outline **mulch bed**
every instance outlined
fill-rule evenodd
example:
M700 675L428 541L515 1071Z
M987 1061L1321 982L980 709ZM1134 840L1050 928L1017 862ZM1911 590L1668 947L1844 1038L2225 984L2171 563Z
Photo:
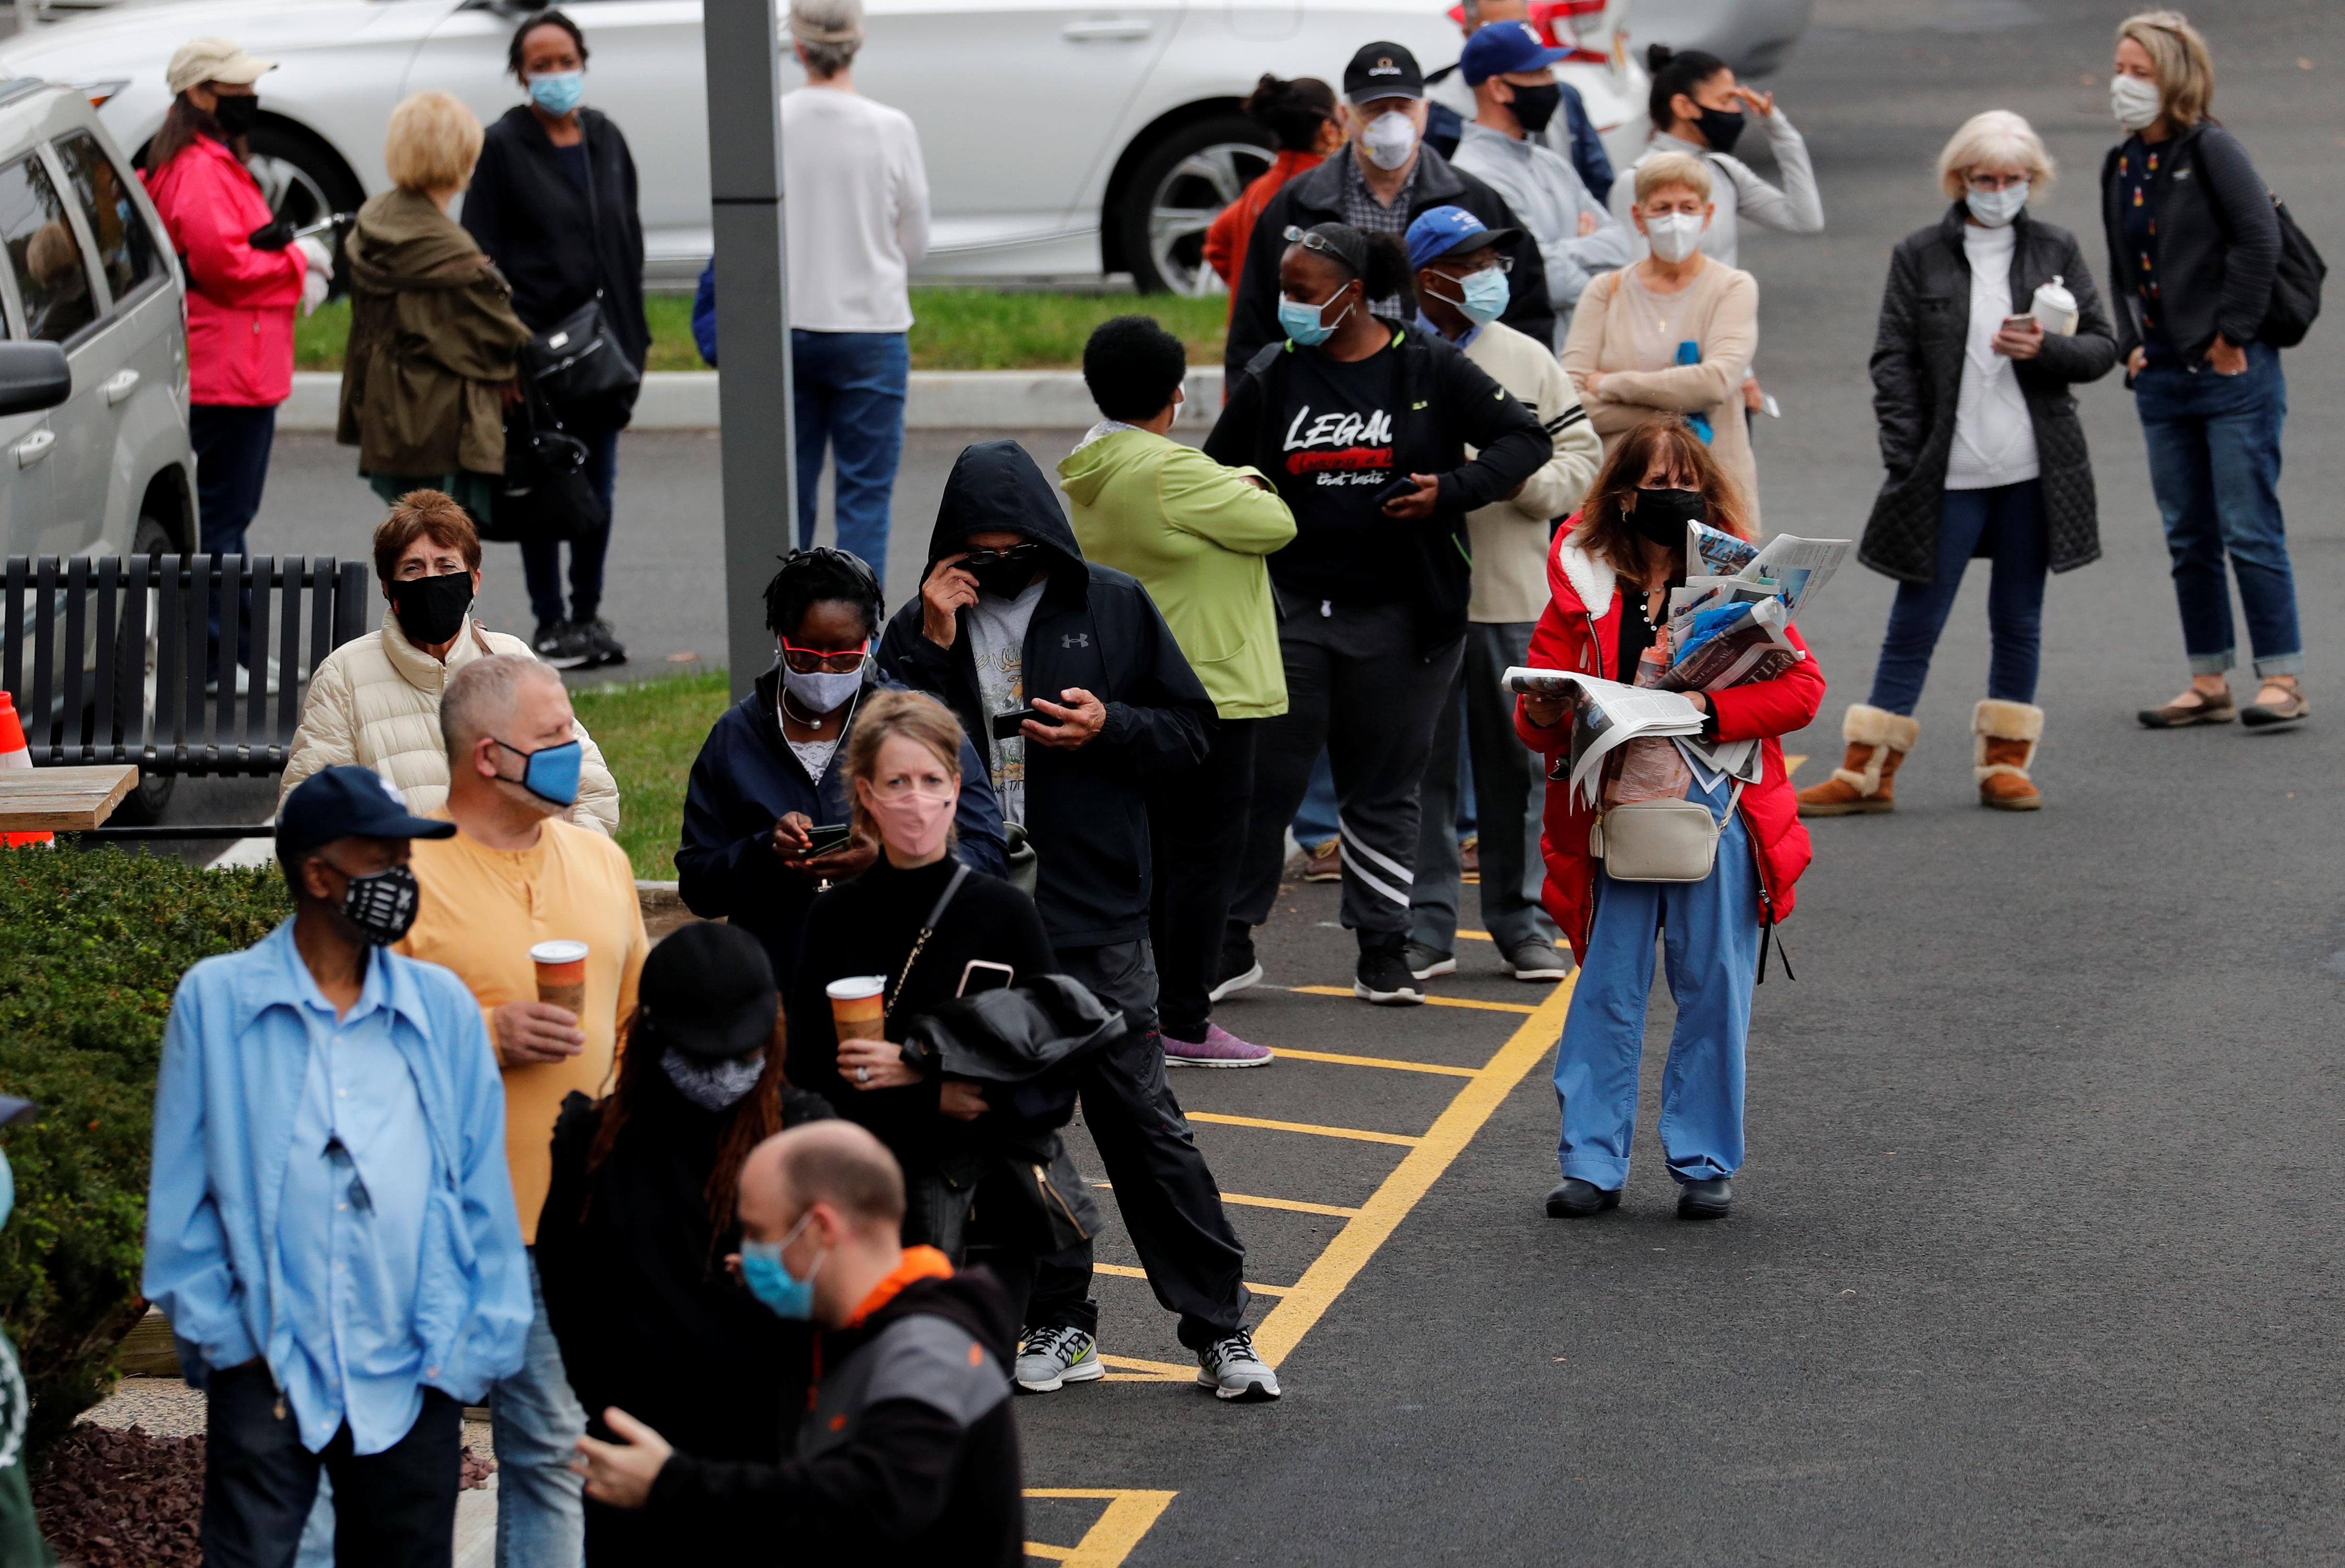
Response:
M76 1426L52 1451L34 1487L34 1501L43 1532L65 1563L84 1568L200 1568L199 1528L205 1467L205 1437L157 1438L135 1425L118 1431L86 1422ZM462 1488L484 1488L495 1464L467 1448L462 1451Z

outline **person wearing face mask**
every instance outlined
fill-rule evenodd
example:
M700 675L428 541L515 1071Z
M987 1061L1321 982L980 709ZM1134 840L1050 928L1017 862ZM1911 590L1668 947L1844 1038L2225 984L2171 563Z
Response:
M784 1431L776 1413L802 1405L809 1338L804 1325L781 1323L725 1267L743 1238L736 1215L739 1172L747 1154L774 1133L833 1115L822 1099L787 1084L776 980L755 937L724 922L696 921L677 929L654 947L645 962L634 1014L624 1023L616 1081L600 1100L574 1090L553 1134L552 1177L534 1246L550 1322L572 1387L588 1413L590 1435L612 1439L602 1412L617 1405L699 1457L770 1464L781 1457ZM584 1507L587 1568L647 1568L733 1545L723 1532L654 1528L645 1515L602 1506L590 1496Z
M2118 26L2109 106L2127 138L2106 155L2100 177L2104 228L2112 271L2118 350L2135 395L2167 542L2190 683L2165 705L2137 712L2141 725L2158 729L2238 720L2249 728L2297 723L2309 714L2300 685L2305 656L2278 486L2288 393L2279 350L2299 341L2319 302L2320 260L2269 190L2241 142L2212 118L2213 66L2205 39L2181 13L2164 9L2131 16ZM2228 681L2238 654L2226 565L2237 584L2258 683L2254 703L2239 708Z
M1464 207L1494 230L1519 231L1520 223L1505 199L1477 176L1459 169L1422 140L1428 110L1423 75L1410 51L1395 43L1372 43L1358 50L1345 72L1340 113L1348 143L1316 168L1286 184L1264 204L1247 243L1244 267L1236 284L1225 348L1225 381L1234 386L1255 354L1292 335L1281 322L1281 270L1290 230L1338 221L1365 235L1399 238L1416 217L1436 205ZM1533 246L1520 246L1504 320L1538 341L1556 341L1556 321L1543 263ZM1364 307L1395 320L1406 320L1406 288L1370 294Z
M2099 556L2095 483L2071 388L2104 376L2116 361L2116 341L2075 237L2027 211L2053 178L2051 159L2025 119L2000 109L1972 117L1949 141L1938 158L1939 184L1954 203L1939 221L1905 238L1893 255L1872 361L1882 453L1888 473L1864 535L1859 559L1899 582L1868 702L1851 705L1843 718L1844 764L1798 795L1803 817L1889 812L1895 779L1920 730L1914 713L1935 645L1972 556L1993 560L1988 607L1993 649L1985 697L1974 709L1975 784L1983 806L2033 810L2043 799L2030 774L2046 715L2035 706L2046 574L2086 565ZM2038 290L2056 286L2070 292L2076 319L2039 320Z
M513 309L531 333L545 334L592 303L626 359L642 371L651 341L643 304L644 244L636 170L625 136L605 114L582 106L589 87L589 50L578 24L557 8L526 14L511 37L506 66L526 97L490 127L463 208L462 223L511 285ZM632 415L633 392L617 402L554 411L588 446L588 473L603 502L604 524L569 541L569 608L564 609L561 542L541 538L522 544L523 561L536 627L531 645L540 656L562 669L624 663L627 652L600 612L614 493L618 435Z
M1721 467L1743 493L1742 508L1756 524L1759 506L1755 465L1739 394L1757 344L1758 286L1750 274L1709 259L1698 246L1714 215L1711 168L1687 154L1649 155L1621 184L1636 193L1630 215L1648 249L1641 261L1594 280L1585 293L1560 355L1609 454L1624 435L1659 412L1681 415L1708 441Z
M1612 163L1577 87L1558 78L1557 106L1543 131L1532 131L1530 137L1568 159L1599 203L1606 201L1616 176ZM1431 72L1426 75L1433 111L1426 139L1447 156L1453 156L1465 125L1479 112L1476 96L1456 65ZM1469 41L1485 27L1531 20L1527 0L1462 0L1456 12L1461 35ZM1568 25L1558 15L1550 30L1563 36Z
M1335 90L1324 81L1309 77L1284 80L1266 73L1242 105L1247 115L1274 137L1278 151L1271 168L1250 182L1237 199L1223 209L1207 229L1201 254L1230 293L1232 310L1254 224L1271 198L1291 180L1316 168L1344 144L1345 133L1337 114Z
M456 974L393 949L431 904L411 868L411 840L444 841L456 829L411 813L393 788L365 769L337 766L311 777L285 801L276 840L295 913L254 948L202 961L180 981L165 1033L156 1090L154 1144L141 1291L170 1319L182 1370L205 1393L207 1438L202 1561L227 1568L288 1568L324 1472L342 1501L334 1560L379 1566L450 1563L461 1470L462 1409L522 1365L532 1317L530 1274L503 1153L509 1125L479 1006Z
M556 671L527 654L495 654L473 660L451 677L440 713L451 772L445 811L459 830L414 857L424 908L399 951L453 969L484 1015L504 1084L506 1153L523 1239L533 1245L550 1179L550 1140L565 1095L600 1091L613 1072L619 1021L634 1012L647 941L628 857L609 839L559 820L577 796L582 751L565 689ZM523 1365L490 1390L492 1440L500 1467L498 1553L501 1567L578 1561L584 1535L577 1479L567 1463L585 1415L568 1387L531 1261L529 1276L536 1303ZM541 1000L533 947L553 942L584 944L582 992L575 1008Z
M1462 871L1456 832L1461 737L1469 753L1479 849L1481 928L1492 935L1504 972L1527 983L1561 980L1569 971L1556 945L1558 932L1538 902L1542 792L1535 763L1513 734L1511 707L1501 684L1506 669L1525 663L1533 628L1548 600L1544 561L1556 522L1575 510L1600 461L1601 444L1555 355L1497 321L1508 275L1491 233L1462 209L1436 209L1417 219L1407 234L1422 331L1444 337L1532 412L1553 442L1553 455L1511 494L1467 514L1473 581L1457 697L1441 706L1424 778L1406 961L1416 980L1455 972Z
M0 1332L0 1561L27 1568L51 1568L57 1559L43 1538L31 1496L24 1440L30 1410L17 1355L5 1332ZM0 1095L0 1127L34 1121L39 1108L32 1102L16 1096ZM0 1229L4 1229L13 1211L15 1190L12 1169L4 1150L0 1152Z
M845 551L817 547L787 555L766 589L766 625L776 637L777 663L713 727L691 769L676 861L681 899L703 920L725 919L757 938L783 990L792 985L807 911L822 887L868 871L879 852L875 840L853 834L832 845L852 820L852 796L845 764L853 728L874 694L900 687L881 673L870 649L883 622L878 580L867 565ZM956 853L974 869L998 876L1005 873L1001 820L982 755L964 738L961 748L961 790L956 812Z
M471 615L480 589L482 553L472 519L453 499L435 490L420 490L400 497L371 538L378 584L389 608L381 626L333 650L313 672L280 783L279 805L303 780L325 768L351 763L372 769L402 789L418 810L436 811L445 799L450 773L438 712L450 681L463 667L483 656L529 652L522 639L480 626ZM616 830L621 811L617 786L598 748L582 724L574 732L581 747L580 794L568 820L607 834Z
M1778 738L1813 721L1826 683L1811 654L1774 678L1688 696L1704 713L1703 737L1712 741L1761 740L1760 778L1747 787L1719 776L1707 785L1670 739L1630 740L1607 771L1605 804L1616 804L1626 769L1657 748L1659 767L1642 770L1679 798L1705 804L1721 823L1711 870L1700 882L1615 880L1589 851L1594 812L1554 768L1568 758L1574 721L1568 702L1529 695L1517 698L1517 733L1548 767L1545 901L1581 962L1555 1060L1562 1180L1545 1199L1549 1217L1581 1218L1618 1207L1628 1174L1657 937L1662 943L1676 1015L1662 1085L1660 1135L1682 1220L1725 1218L1743 1156L1744 1054L1764 940L1793 910L1796 881L1812 858L1807 832L1798 815ZM1741 489L1681 418L1650 418L1616 444L1549 561L1551 600L1532 639L1528 666L1652 686L1666 658L1668 592L1685 579L1687 524L1695 520L1746 539L1753 534ZM1796 627L1785 628L1791 643L1806 651ZM1648 781L1636 798L1661 798Z
M621 1409L607 1417L620 1441L580 1443L589 1497L614 1508L641 1509L655 1531L688 1532L710 1520L773 1554L773 1542L787 1542L790 1560L828 1563L920 1563L925 1568L1010 1568L1025 1556L1019 1441L1004 1369L1016 1318L1000 1286L981 1269L958 1269L933 1247L901 1243L907 1200L905 1173L871 1134L847 1123L828 1122L780 1133L753 1151L739 1177L740 1277L777 1316L815 1326L812 1401L779 1412L795 1435L790 1456L770 1463L730 1461L680 1449L665 1434Z
M1631 231L1590 192L1571 163L1545 144L1540 136L1556 112L1561 91L1551 66L1571 51L1545 46L1527 22L1499 22L1484 27L1467 44L1458 71L1474 94L1477 114L1462 130L1453 167L1480 177L1502 196L1538 248L1559 321L1558 344L1568 329L1571 311L1594 274L1625 265L1631 258Z

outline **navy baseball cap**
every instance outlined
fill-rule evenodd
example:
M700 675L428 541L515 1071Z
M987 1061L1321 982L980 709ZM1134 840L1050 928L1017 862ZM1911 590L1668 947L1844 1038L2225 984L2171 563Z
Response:
M324 769L300 783L287 799L279 815L277 841L281 860L342 838L445 839L455 835L453 822L422 818L410 812L399 790L368 768L346 764Z
M1471 249L1512 240L1522 231L1511 228L1489 229L1473 213L1456 206L1446 206L1426 209L1409 225L1405 237L1410 265L1414 270L1459 248Z
M1475 32L1463 49L1458 68L1467 87L1477 86L1493 76L1542 69L1569 56L1571 49L1546 46L1528 22L1495 22Z

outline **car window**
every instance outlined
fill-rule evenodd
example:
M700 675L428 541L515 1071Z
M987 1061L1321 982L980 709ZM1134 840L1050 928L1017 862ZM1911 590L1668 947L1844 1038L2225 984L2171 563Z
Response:
M98 266L117 305L157 271L157 264L152 235L127 192L126 177L87 131L76 131L55 143L57 156L95 238Z
M28 157L0 168L0 237L21 296L30 338L62 342L96 319L91 280L82 262L80 248L56 188L40 165Z

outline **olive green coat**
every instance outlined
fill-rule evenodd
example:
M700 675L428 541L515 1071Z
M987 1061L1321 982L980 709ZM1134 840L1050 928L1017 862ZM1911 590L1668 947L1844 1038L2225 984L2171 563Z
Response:
M531 335L511 308L509 285L467 231L421 193L394 189L371 198L361 209L344 249L353 315L342 380L338 442L360 448L360 473L401 476L502 473L505 460L501 387L517 375L516 352Z

